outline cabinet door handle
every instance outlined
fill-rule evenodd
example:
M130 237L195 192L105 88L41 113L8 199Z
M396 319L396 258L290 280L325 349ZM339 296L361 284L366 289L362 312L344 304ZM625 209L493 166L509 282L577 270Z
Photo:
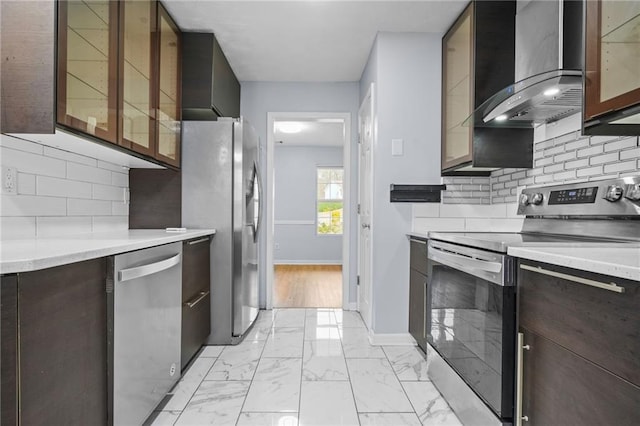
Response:
M192 308L196 305L208 295L210 294L210 291L201 291L195 298L190 301L183 303L187 307Z
M585 278L575 276L554 271L549 270L539 267L535 267L524 264L521 264L519 268L541 274L563 279L577 283L615 292L618 293L625 293L625 288L620 286L613 282L609 283L605 283Z
M524 345L524 333L518 333L517 340L517 349L518 347L517 360L516 395L515 420L516 426L522 426L522 421L528 422L528 416L523 416L522 411L523 397L522 392L523 394L523 350L530 350L530 345Z
M136 267L120 270L118 273L119 282L123 282L139 278L159 272L170 268L180 263L181 261L181 254L179 253L170 257L160 261Z
M203 238L202 238L195 240L188 241L188 245L194 245L202 242L209 241L209 237L205 237Z

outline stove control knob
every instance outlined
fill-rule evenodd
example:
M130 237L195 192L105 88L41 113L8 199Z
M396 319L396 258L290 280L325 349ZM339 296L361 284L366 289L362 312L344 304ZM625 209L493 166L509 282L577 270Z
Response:
M535 205L540 205L542 202L544 198L543 194L541 193L533 193L531 197L531 203Z
M530 199L528 194L522 193L520 197L520 205L524 206L528 206L530 203Z
M633 201L640 201L640 184L629 184L631 185L627 185L627 189L626 191L625 198L626 198Z
M617 185L610 185L607 189L603 199L605 199L610 202L615 202L621 199L623 194L623 190L621 186Z

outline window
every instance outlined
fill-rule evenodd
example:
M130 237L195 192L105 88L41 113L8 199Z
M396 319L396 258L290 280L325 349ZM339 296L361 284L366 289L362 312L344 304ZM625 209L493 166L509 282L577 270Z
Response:
M317 234L343 235L343 167L319 167L317 170Z

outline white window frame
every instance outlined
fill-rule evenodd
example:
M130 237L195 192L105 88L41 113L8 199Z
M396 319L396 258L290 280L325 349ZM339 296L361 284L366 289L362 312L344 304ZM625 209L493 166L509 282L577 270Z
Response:
M334 165L330 166L320 165L316 165L315 176L316 176L315 183L315 220L314 218L315 226L315 232L316 236L327 237L342 237L344 234L344 227L345 221L344 212L345 196L344 198L345 184L345 168L342 166L338 166ZM318 197L318 190L319 182L318 177L320 169L338 169L342 170L343 175L342 186L342 191L343 197L339 200L321 200L324 201L340 201L343 203L342 226L342 233L338 234L326 233L327 234L318 232L319 225L318 210L319 203L320 201Z

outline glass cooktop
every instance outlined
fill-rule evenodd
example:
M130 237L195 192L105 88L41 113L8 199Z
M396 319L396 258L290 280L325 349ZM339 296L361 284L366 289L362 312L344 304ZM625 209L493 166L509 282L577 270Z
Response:
M610 239L564 235L533 233L521 233L483 232L429 232L427 238L471 247L484 249L506 254L508 247L521 246L560 246L573 247L577 246L584 247L607 247L613 244L629 244L629 242Z

